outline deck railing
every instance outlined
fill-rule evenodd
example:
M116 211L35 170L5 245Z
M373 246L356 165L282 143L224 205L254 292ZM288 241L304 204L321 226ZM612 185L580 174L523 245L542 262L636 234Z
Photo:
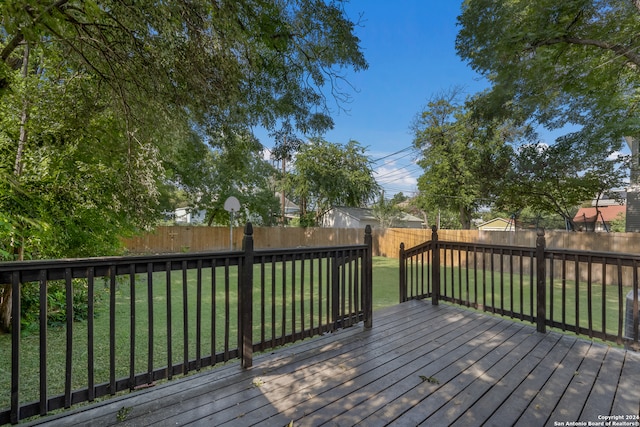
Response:
M0 348L6 369L0 369L0 390L7 390L0 398L0 424L11 423L83 402L142 387L239 357L243 367L251 367L253 353L364 321L364 327L371 328L372 302L371 228L365 230L365 245L285 249L254 250L251 224L246 225L242 251L0 263L0 282L12 285L12 331ZM39 294L39 323L26 332L21 329L21 288L26 285L37 287ZM48 290L54 283L65 288L66 316L63 325L51 326L48 321L51 311ZM86 293L87 321L74 321L74 296L79 288Z
M408 249L400 246L400 300L431 298L434 305L444 301L534 323L540 332L545 332L547 326L616 343L639 351L639 299L638 270L640 266L640 255L589 251L549 249L545 247L544 231L539 232L535 248L441 241L434 227L431 241Z

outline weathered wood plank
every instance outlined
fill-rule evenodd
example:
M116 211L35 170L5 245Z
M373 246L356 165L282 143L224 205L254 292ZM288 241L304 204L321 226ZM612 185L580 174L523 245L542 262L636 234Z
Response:
M548 422L561 421L578 421L590 391L594 384L596 377L606 353L606 346L591 344L583 360L575 371L571 380L559 401L556 408L551 414Z
M540 334L536 334L541 341L533 342L535 346L525 353L521 351L514 351L502 359L458 394L454 400L449 402L425 421L443 425L450 425L463 415L470 415L467 409L477 403L481 397L486 397L480 406L495 410L506 403L509 408L507 411L515 411L517 406L512 404L511 397L516 389L549 354L559 339L558 335L545 337ZM481 425L480 419L471 417L466 425ZM509 425L504 422L500 425Z
M502 348L500 353L509 351L511 346L515 345L525 338L519 334L523 326L518 324L507 322L511 324L500 333L480 335L477 339L471 342L464 343L458 351L452 353L453 357L445 357L435 363L428 365L427 369L423 370L423 375L428 378L434 378L434 382L415 379L401 397L386 405L364 420L366 425L383 425L391 420L402 426L400 418L404 413L421 403L425 396L433 396L438 395L447 399L449 382L458 376L461 372L483 359L486 361L496 356L489 356L494 348ZM426 411L425 418L433 411L423 407Z
M438 355L435 351L430 354L434 356L428 358L422 357L415 361L419 363L411 363L380 378L368 384L364 388L352 393L346 397L341 405L329 405L317 413L326 414L336 413L340 410L345 411L339 416L342 423L349 425L355 425L361 422L371 414L372 408L382 407L401 397L417 383L427 381L438 381L435 377L424 375L427 369L434 370L434 364L441 363L445 360L451 360L451 355L455 352L459 353L458 359L465 356L460 350L465 342L470 342L471 337L475 338L469 332L456 339L448 342L439 348L442 355ZM497 334L505 330L509 326L499 322L492 324L487 324L486 333L493 333ZM471 352L471 344L467 349Z
M611 415L640 415L640 394L638 391L638 380L640 377L640 353L625 352L624 362L613 404L611 411Z
M394 421L399 425L418 425L424 420L429 420L438 410L451 401L458 403L461 394L472 382L485 375L491 378L491 382L495 383L506 371L529 352L545 337L541 334L519 333L497 347L489 348L489 352L484 357L476 359L466 367L460 370L435 393L430 393L420 398L416 397L419 402ZM438 419L432 420L426 425L447 425L447 423L442 424ZM455 369L460 368L460 364L452 365L451 369L455 374ZM492 372L498 378L492 378Z
M517 376L511 379L511 386L500 389L494 387L465 412L464 416L458 419L454 425L463 426L484 423L488 426L494 426L515 425L519 420L522 414L538 394L541 389L570 350L576 338L557 334L559 340L554 343L553 347L545 357L538 360L532 365L530 373L524 372L519 380ZM490 403L499 400L503 401L498 408ZM518 380L522 381L513 389ZM549 336L554 337L553 332Z
M397 335L393 341L382 344L374 335L357 350L343 356L327 358L323 355L319 355L318 370L312 373L307 367L300 372L295 385L291 386L287 383L280 384L277 379L269 379L265 387L261 387L261 392L268 397L271 404L267 411L261 407L253 409L261 409L257 416L261 417L267 414L289 420L296 419L340 398L341 396L335 394L334 388L344 383L364 381L367 375L376 378L380 376L379 372L370 373L371 370L392 370L410 360L416 353L418 357L426 355L422 347L431 341L452 333L457 329L461 333L466 330L464 321L471 330L475 327L469 319L464 319L458 312L459 317L450 317L446 316L431 323L430 332L425 333L420 329L414 329ZM253 418L251 413L243 412L243 418L248 424Z
M487 322L481 325L476 322L472 322L473 329L459 328L454 332L463 334L453 339L452 331L448 336L452 338L449 342L443 343L438 340L426 342L409 353L390 361L378 364L375 368L344 383L339 384L325 394L333 401L322 406L303 407L307 414L301 417L298 409L295 420L309 425L319 425L339 415L342 422L355 424L360 421L344 415L345 412L367 401L365 412L370 406L369 399L375 398L378 402L383 402L380 396L376 396L380 391L392 387L395 394L401 395L397 390L400 384L413 384L424 381L422 378L429 378L423 373L433 361L441 359L446 356L448 358L464 344L477 341L479 332L484 333L485 328L494 330L498 322ZM500 325L499 330L505 329Z
M550 415L556 406L570 382L573 378L588 351L590 344L585 341L578 340L574 337L568 336L573 342L571 349L557 366L548 380L524 412L519 419L531 425L545 425L548 421Z
M624 352L619 349L612 348L608 348L606 354L594 383L589 391L589 395L579 419L588 422L596 422L601 421L598 417L604 415L611 415L611 410L618 385L624 360ZM640 376L636 378L640 381Z

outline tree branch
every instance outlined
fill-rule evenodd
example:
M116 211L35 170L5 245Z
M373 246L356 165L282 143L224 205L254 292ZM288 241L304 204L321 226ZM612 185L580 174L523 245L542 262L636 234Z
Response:
M633 48L618 44L614 44L599 40L587 39L583 39L565 36L565 37L556 38L540 41L532 44L533 49L542 46L547 46L566 43L571 44L597 47L604 50L609 50L625 58L640 68L640 55L634 53ZM640 0L634 0L638 5L640 8Z
M24 35L21 29L11 40L5 47L0 54L0 59L5 63L11 54L19 45L24 39ZM39 15L32 20L32 26L36 24L41 20L44 15L49 14L50 11L56 8L59 8L70 1L68 0L58 0L49 6Z

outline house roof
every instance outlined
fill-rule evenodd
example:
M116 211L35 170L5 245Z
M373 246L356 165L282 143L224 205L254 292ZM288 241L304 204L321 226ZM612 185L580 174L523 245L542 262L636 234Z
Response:
M300 207L285 196L285 210L294 211L296 212L300 210ZM279 192L275 192L275 195L278 200L281 200L281 193Z
M623 189L609 191L611 196L607 194L603 194L597 199L593 199L591 202L591 206L595 207L596 205L600 207L607 206L616 205L620 205L625 203L627 198L627 192Z
M478 229L490 227L493 228L503 228L508 229L508 228L513 226L513 224L512 220L508 219L500 218L495 218L480 224L476 227L480 228Z
M425 222L420 218L410 214L403 212L401 217L400 218L401 221L410 222L417 222L421 223Z
M361 221L364 220L368 220L373 221L377 220L373 213L372 209L367 208L345 207L335 207L334 209Z
M575 216L574 215L573 221L577 223L584 222L596 222L599 220L603 220L606 222L612 222L620 214L626 215L626 205L611 205L609 206L601 206L597 208L600 212L602 216L600 217L595 207L590 207L580 208Z

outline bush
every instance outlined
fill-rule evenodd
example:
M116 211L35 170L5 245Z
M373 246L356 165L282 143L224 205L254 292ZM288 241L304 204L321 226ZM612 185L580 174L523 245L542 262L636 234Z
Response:
M23 284L21 290L21 326L24 331L33 331L37 329L39 324L39 306L40 290L39 282L29 282ZM61 280L48 282L47 295L47 324L50 326L61 326L66 322L67 312L67 308L66 299L67 295L65 281ZM88 319L88 294L87 281L84 279L72 279L72 289L73 295L72 299L73 321L82 321ZM97 294L94 303L99 299Z

